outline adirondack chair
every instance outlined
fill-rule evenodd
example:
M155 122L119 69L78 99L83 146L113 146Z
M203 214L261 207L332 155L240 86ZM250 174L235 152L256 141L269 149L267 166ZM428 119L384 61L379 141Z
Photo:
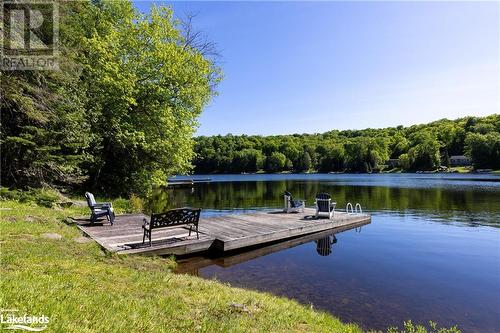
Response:
M87 200L87 203L91 211L91 217L90 215L91 224L95 223L99 217L105 216L112 226L114 224L115 216L112 205L111 203L96 203L95 199L92 193L86 191L85 196Z
M285 190L284 195L284 210L286 213L304 211L305 205L305 201L303 200L294 200L291 193Z
M327 215L330 220L334 215L335 210L336 202L332 201L331 197L329 194L325 193L320 193L316 195L316 202L315 200L316 208L316 212L315 216L318 217L321 215Z

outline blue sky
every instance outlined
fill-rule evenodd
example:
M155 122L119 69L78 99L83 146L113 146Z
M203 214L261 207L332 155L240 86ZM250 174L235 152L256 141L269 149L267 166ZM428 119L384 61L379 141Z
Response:
M190 12L197 13L194 23L195 28L201 30L218 45L221 55L220 63L224 72L224 79L218 88L219 94L205 110L199 121L198 135L227 134L260 134L317 133L335 129L355 129L417 124L444 118L456 118L468 115L480 116L500 112L500 28L499 24L500 4L496 2L255 2L157 2L140 1L134 3L139 10L147 12L152 4L171 5L178 17Z

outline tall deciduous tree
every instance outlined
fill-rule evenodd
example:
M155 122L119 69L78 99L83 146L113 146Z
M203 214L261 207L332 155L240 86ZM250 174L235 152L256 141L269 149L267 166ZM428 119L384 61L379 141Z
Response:
M85 80L89 82L88 95L91 102L88 106L91 117L92 132L99 133L100 141L96 141L92 148L98 160L89 168L93 187L115 188L118 192L133 191L142 191L152 185L165 185L168 176L174 173L185 172L190 169L194 143L192 138L197 122L197 118L214 93L213 88L220 78L218 68L205 56L204 51L209 50L210 45L200 43L194 38L190 26L184 32L180 21L174 19L172 10L167 7L153 7L149 15L138 14L129 2L106 1L99 4L99 14L94 24L95 29L90 36L83 36L82 42L87 50Z

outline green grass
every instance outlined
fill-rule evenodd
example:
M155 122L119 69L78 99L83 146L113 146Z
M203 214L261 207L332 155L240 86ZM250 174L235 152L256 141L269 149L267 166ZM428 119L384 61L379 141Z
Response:
M468 173L472 172L473 168L471 167L464 166L460 167L450 167L448 170L448 172Z
M171 270L175 265L173 258L130 256L120 256L104 253L95 242L79 243L74 240L83 235L76 227L63 222L67 217L87 214L87 207L72 207L64 209L41 207L33 203L22 203L11 200L1 201L0 238L1 262L0 309L18 309L20 314L43 315L50 317L47 331L52 332L268 332L361 332L360 328L352 324L345 324L329 314L311 309L294 301L262 293L235 288L213 280L207 280L193 276L173 274ZM63 237L57 240L45 238L43 233L57 233ZM243 309L231 305L234 303L245 305Z

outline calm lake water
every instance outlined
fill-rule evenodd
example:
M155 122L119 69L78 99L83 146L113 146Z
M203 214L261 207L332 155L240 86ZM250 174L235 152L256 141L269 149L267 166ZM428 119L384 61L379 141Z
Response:
M288 297L331 313L345 322L355 322L367 329L383 329L410 319L421 324L432 320L443 326L456 325L464 332L500 332L500 177L492 175L423 174L358 175L222 175L196 176L200 178L210 177L212 182L196 184L193 189L180 188L156 193L154 210L187 205L204 208L204 214L222 214L281 207L285 188L297 198L306 199L309 206L313 205L315 193L329 192L342 209L347 202L361 203L364 209L372 214L372 223L359 228L329 235L323 234L297 241L293 244L256 249L244 255L236 253L224 258L196 257L181 260L178 270L210 279L216 279L238 287L248 288Z

